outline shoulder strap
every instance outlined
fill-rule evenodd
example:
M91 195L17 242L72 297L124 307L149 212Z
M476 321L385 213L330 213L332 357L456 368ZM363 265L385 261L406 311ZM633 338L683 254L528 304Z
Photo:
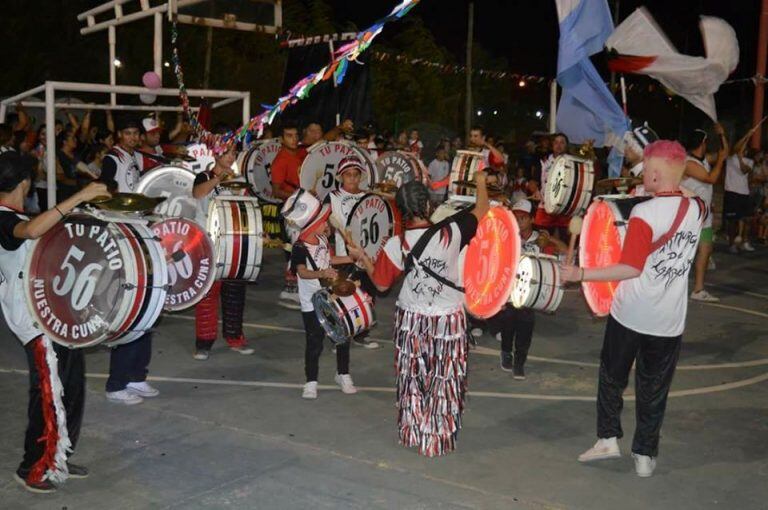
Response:
M690 205L690 199L682 196L676 215L668 232L667 232L651 245L651 252L655 252L659 248L664 245L674 236L687 213Z
M297 243L293 246L299 246L303 248L306 252L307 260L313 271L318 271L318 267L313 258L307 245L301 241L297 241Z

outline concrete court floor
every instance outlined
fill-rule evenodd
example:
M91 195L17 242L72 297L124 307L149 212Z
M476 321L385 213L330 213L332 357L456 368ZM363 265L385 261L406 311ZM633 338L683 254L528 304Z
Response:
M626 401L622 459L584 466L574 459L594 442L596 374L604 324L588 315L580 293L570 290L556 316L538 315L527 380L519 383L498 368L498 342L485 334L470 357L470 394L457 453L429 460L396 444L391 344L383 341L381 350L352 349L352 373L361 392L344 396L333 386L334 358L327 347L321 360L321 391L317 402L299 398L303 378L303 337L300 314L275 306L282 266L278 252L268 252L260 284L249 287L245 329L257 354L249 357L236 354L217 343L209 362L192 360L194 324L190 313L164 317L157 328L150 376L162 395L131 408L107 403L102 392L109 359L104 350L94 349L87 354L88 388L85 422L75 461L92 469L88 480L71 480L54 495L31 495L10 478L21 456L27 389L23 351L1 324L0 377L0 508L9 509L376 509L551 508L598 509L765 509L768 503L768 248L739 257L719 252L710 290L723 298L721 305L691 304L682 355L664 425L658 469L653 479L636 478L629 452L634 424L634 402ZM378 302L379 325L372 335L382 340L389 336L394 295Z

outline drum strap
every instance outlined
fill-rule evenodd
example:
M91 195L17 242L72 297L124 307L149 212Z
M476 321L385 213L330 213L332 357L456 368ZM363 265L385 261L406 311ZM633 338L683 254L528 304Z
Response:
M690 205L690 200L682 196L676 215L668 232L663 235L651 245L651 253L654 252L664 245L674 236L687 213Z

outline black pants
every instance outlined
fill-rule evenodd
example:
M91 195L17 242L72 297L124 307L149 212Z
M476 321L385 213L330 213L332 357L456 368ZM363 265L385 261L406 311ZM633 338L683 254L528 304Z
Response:
M488 319L489 331L494 335L500 332L502 337L501 346L501 351L506 352L514 352L515 360L515 364L524 365L531 345L535 321L535 311L526 308L518 309L507 304L501 311L494 316Z
M147 332L137 340L111 349L110 360L110 372L106 384L106 392L113 392L125 389L129 382L140 382L145 381L148 373L148 367L151 359L152 349L152 332Z
M318 320L314 311L310 312L302 312L302 316L306 334L305 363L305 373L307 382L318 380L319 363L319 359L323 349L323 343L325 336L325 332ZM337 371L338 374L349 374L350 351L350 347L349 343L345 343L336 345Z
M610 315L606 327L601 357L597 403L597 434L599 438L622 437L623 433L620 421L620 416L623 406L623 393L628 384L628 377L634 361L635 363L636 419L637 423L631 452L654 457L657 455L660 432L664 416L669 391L680 352L682 336L672 337L658 337L639 333L623 326Z
M83 349L69 349L54 343L53 346L58 358L58 371L63 389L62 401L66 412L67 430L74 451L80 434L84 411L85 387L85 366ZM41 341L36 339L26 345L25 348L29 370L29 380L28 423L25 435L23 459L18 469L20 476L26 478L28 472L44 453L46 443L38 441L43 434L45 424L44 421L39 376L34 359L33 343Z

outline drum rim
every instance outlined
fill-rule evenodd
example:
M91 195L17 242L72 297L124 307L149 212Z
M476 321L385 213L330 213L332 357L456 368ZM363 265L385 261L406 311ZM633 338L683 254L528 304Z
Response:
M626 227L615 225L616 220L623 219L620 209L614 204L614 200L606 200L602 195L595 198L587 210L582 226L582 235L587 229L593 220L593 211L602 205L607 206L612 216L614 217L613 228L617 230L622 245L623 245L624 237L621 232L622 228L626 234ZM602 288L610 288L616 282L581 282L582 290L589 309L596 317L606 317L610 312L610 305L606 311L598 310L593 296L596 290ZM579 248L579 260L583 261L587 259L587 244L582 242ZM615 293L615 287L612 288L612 297Z
M315 314L324 331L335 344L342 344L348 342L349 338L345 336L344 340L338 340L343 336L338 333L346 329L343 318L339 316L338 310L334 305L334 300L332 294L325 289L320 289L314 293L311 299L314 308ZM329 323L331 316L338 321L336 324ZM334 313L326 314L321 311L324 309ZM333 330L329 333L327 325Z

